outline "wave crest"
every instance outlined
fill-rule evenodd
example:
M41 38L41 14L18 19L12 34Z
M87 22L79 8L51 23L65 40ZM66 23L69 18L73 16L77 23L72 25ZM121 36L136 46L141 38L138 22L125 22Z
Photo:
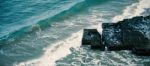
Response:
M126 7L126 8L121 15L116 16L111 20L114 22L120 21L127 18L131 18L137 16L141 16L139 15L147 16L143 14L147 9L150 9L150 1L146 0L139 0L139 2L138 3L134 3L131 5ZM148 16L148 13L147 14Z

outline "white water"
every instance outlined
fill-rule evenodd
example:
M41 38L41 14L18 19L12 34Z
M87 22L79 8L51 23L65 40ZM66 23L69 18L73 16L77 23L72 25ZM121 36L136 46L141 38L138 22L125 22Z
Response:
M79 31L79 32L72 34L70 38L69 36L69 38L62 41L49 46L50 47L48 47L42 50L45 50L45 52L41 58L40 56L40 58L28 61L13 65L16 66L55 66L55 61L57 61L57 60L62 58L66 56L71 53L70 48L72 48L72 47L77 49L78 48L79 48L81 44L81 40L80 40L82 36L81 33L82 35L82 31Z
M70 37L67 39L65 39L62 41L49 46L50 47L48 47L42 50L45 50L45 52L40 58L24 62L18 63L20 64L16 64L13 66L55 66L55 62L60 59L67 56L69 54L71 54L70 48L72 47L78 49L80 47L81 43L82 31L79 31L79 32L72 34L71 37ZM140 3L143 1L145 0L143 0L138 3L135 3L130 6L129 6L124 10L123 14L115 17L114 18L115 21L119 20L120 18L124 19L125 18L129 18L130 16L134 17L132 16L137 16L133 14L135 13L131 13L129 12L133 10L132 9L136 11L137 10L141 8L134 9L136 8L136 6L142 7L140 5ZM98 30L101 34L102 30L103 29L99 29ZM139 13L140 15L140 12L138 12L134 14L138 14ZM98 28L102 27L100 26L98 26ZM101 25L101 24L102 23L98 24Z
M55 66L55 62L60 59L67 56L68 55L72 53L70 50L70 48L75 48L77 51L78 49L79 48L81 44L82 34L83 34L82 30L79 31L72 34L71 35L71 36L66 39L58 41L57 43L52 44L48 45L50 46L42 50L46 50L44 51L44 55L43 53L42 56L36 59L30 60L28 60L24 62L14 64L14 66ZM95 14L94 12L91 16L90 14L90 18L89 16L83 17L84 18L87 20L91 21L92 22L88 24L93 24L87 27L88 28L97 28L95 27L100 28L98 27L97 26L97 17L93 17L95 16ZM72 24L71 22L71 24L75 26L75 24ZM65 23L68 24L70 23ZM79 20L78 22L80 22ZM83 21L82 23L84 23ZM101 32L100 30L99 32ZM87 19L88 18L90 19Z
M126 8L121 15L115 16L112 20L113 22L117 22L127 18L132 18L133 17L143 15L141 14L145 12L145 8L146 9L150 8L150 1L148 0L139 0L139 2L138 3L134 3L131 5L126 7Z

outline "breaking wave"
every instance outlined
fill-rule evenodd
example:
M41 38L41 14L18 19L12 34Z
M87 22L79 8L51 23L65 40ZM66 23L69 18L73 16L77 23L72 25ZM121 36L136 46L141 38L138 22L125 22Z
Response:
M54 44L49 47L45 48L45 52L43 56L37 59L32 60L25 62L20 63L13 66L54 66L55 65L55 61L68 55L69 54L71 54L70 48L74 48L78 49L80 46L81 41L80 40L82 36L81 33L82 35L82 31L78 31L80 32L74 33L72 34L70 38L69 36L69 38Z
M139 0L139 2L138 3L134 3L131 5L126 7L126 8L121 15L116 16L111 20L114 22L120 21L127 18L131 18L137 16L143 15L143 16L150 15L150 12L149 11L146 11L150 9L150 1L146 0ZM144 14L145 12L149 12L149 13Z

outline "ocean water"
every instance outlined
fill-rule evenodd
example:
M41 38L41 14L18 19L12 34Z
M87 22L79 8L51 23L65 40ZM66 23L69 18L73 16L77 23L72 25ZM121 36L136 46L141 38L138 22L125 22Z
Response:
M81 46L81 40L83 31L81 31L85 28L96 28L100 33L101 31L101 23L107 22L116 22L122 20L126 18L131 18L135 16L137 16L144 15L142 16L150 15L150 1L146 0L1 0L0 3L0 66L149 66L150 64L150 57L138 56L133 55L130 51L106 51L102 52L97 50L97 51L89 49L89 46Z

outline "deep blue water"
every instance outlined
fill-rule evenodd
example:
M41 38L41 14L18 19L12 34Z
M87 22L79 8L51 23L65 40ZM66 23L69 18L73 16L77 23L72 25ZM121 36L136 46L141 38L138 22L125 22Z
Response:
M80 38L82 35L82 29L87 28L95 28L99 29L100 25L99 24L103 22L111 22L116 20L116 21L121 19L128 18L140 15L149 15L150 13L150 2L145 0L1 0L0 3L0 66L53 66L54 63L57 66L98 66L104 65L108 66L110 65L114 66L119 65L127 66L126 65L132 66L135 65L135 66L148 64L150 62L149 58L145 57L139 57L129 54L131 53L127 51L115 52L111 52L113 53L107 52L105 53L97 51L98 52L92 51L84 47L80 47ZM147 60L142 62L141 61L142 59ZM84 60L88 60L84 62L83 63ZM99 62L99 65L97 63L95 62ZM107 55L102 55L102 54L106 54ZM99 61L99 60L103 60L104 61ZM96 53L99 52L99 54ZM73 53L68 53L71 52ZM125 58L128 57L127 59Z

